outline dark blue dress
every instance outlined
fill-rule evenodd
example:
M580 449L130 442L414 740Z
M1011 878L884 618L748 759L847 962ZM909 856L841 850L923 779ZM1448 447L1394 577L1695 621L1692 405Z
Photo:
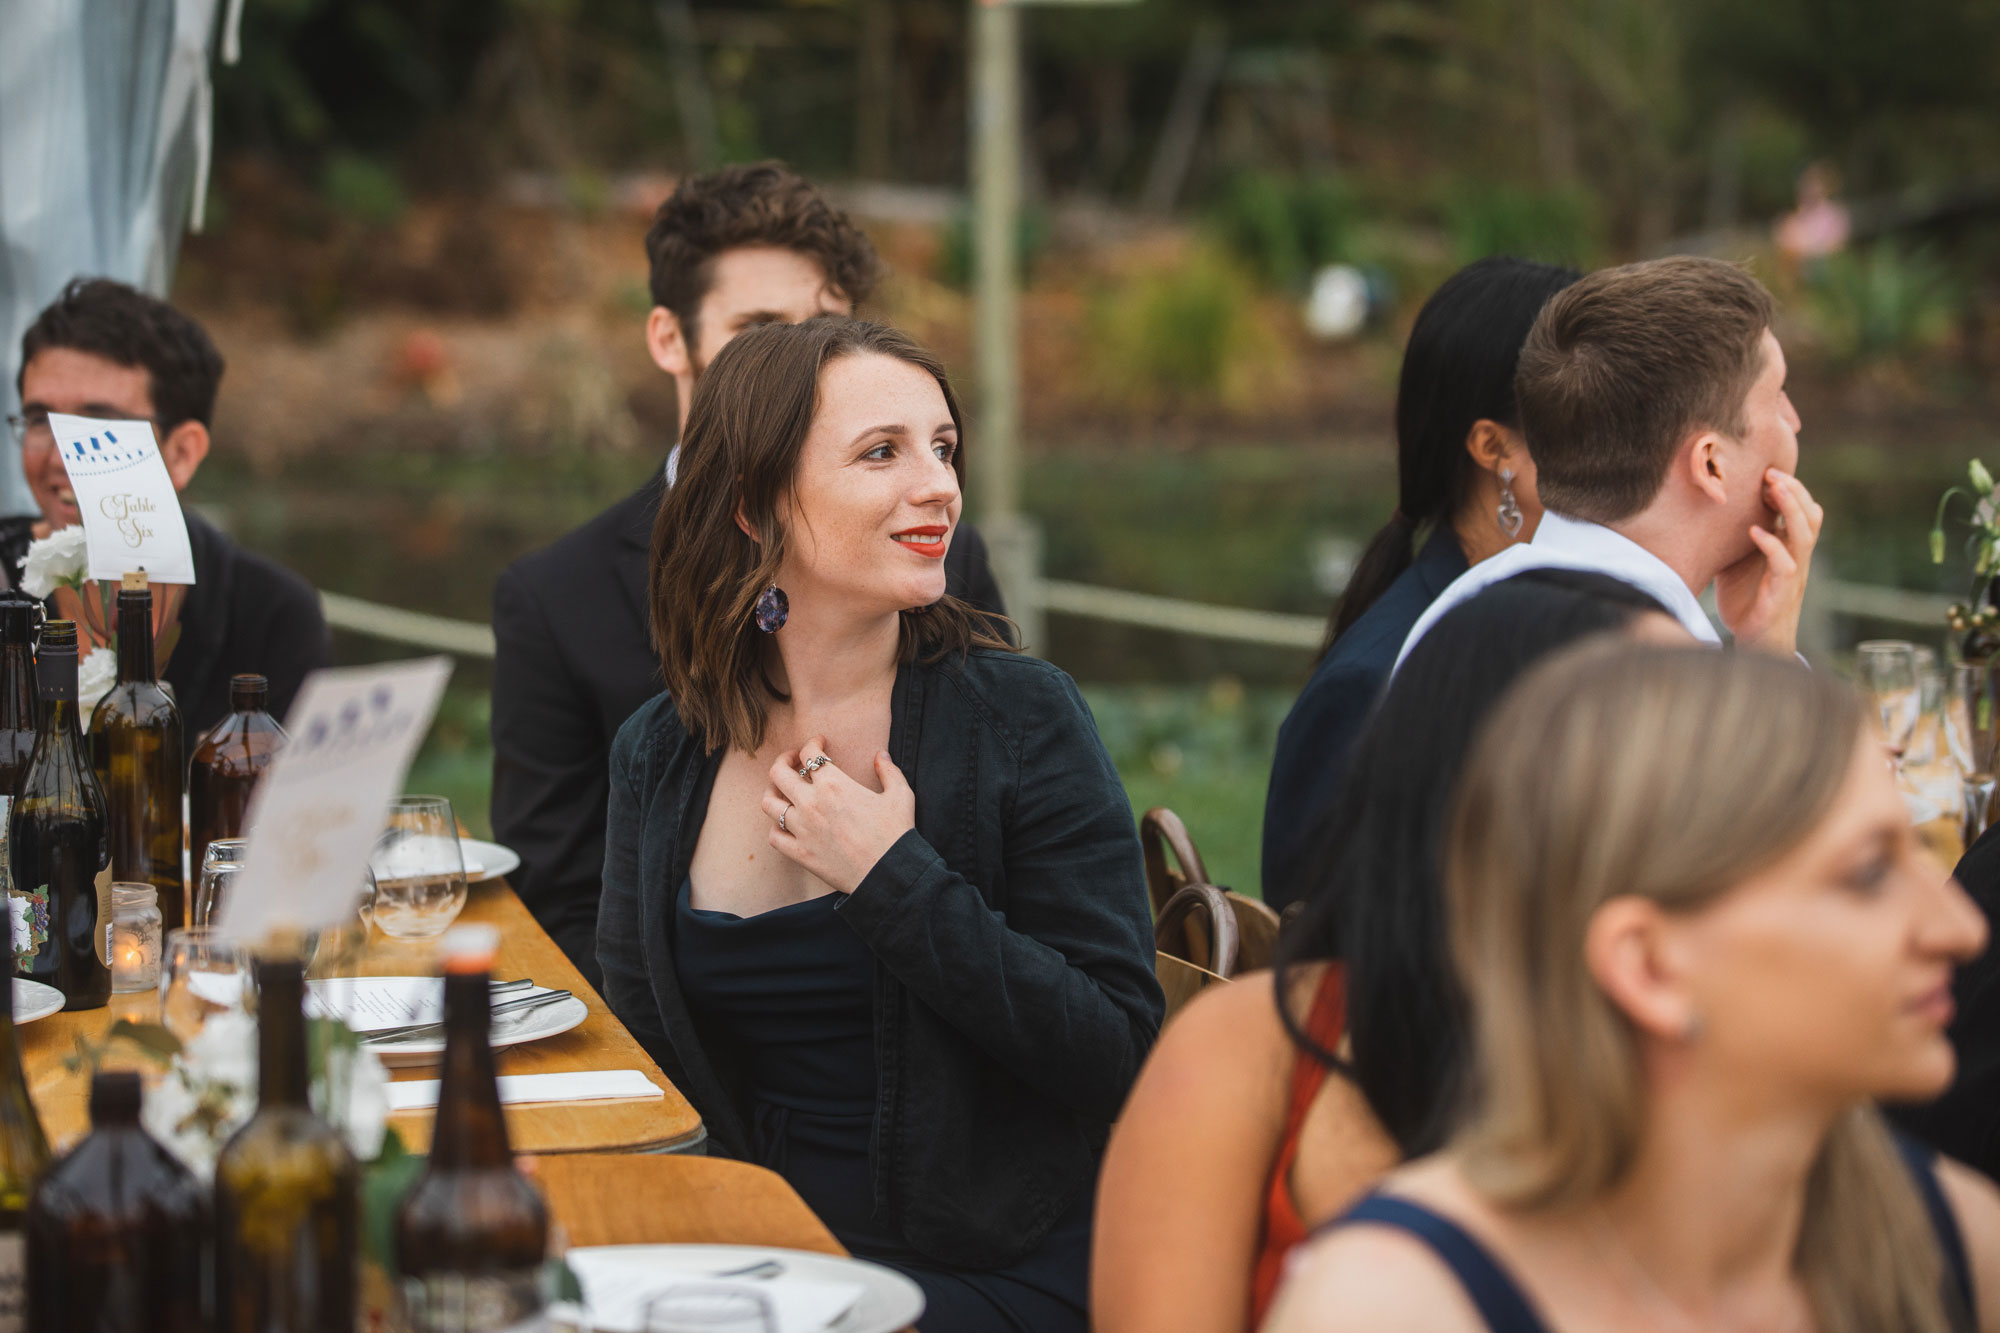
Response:
M1413 562L1338 640L1319 663L1278 731L1261 841L1263 900L1278 910L1305 896L1313 836L1318 820L1338 792L1355 739L1387 684L1406 637L1434 600L1469 566L1450 525L1438 525Z
M758 1163L781 1174L852 1254L903 1271L924 1289L927 1305L922 1328L941 1333L1083 1333L1087 1326L1091 1197L1086 1193L1034 1252L1010 1267L994 1271L945 1270L914 1253L873 1208L870 1163L877 1097L873 1002L877 961L865 944L838 916L842 895L830 894L747 917L691 907L689 882L681 883L676 901L673 955L682 990L696 1020L734 1048L747 1082Z

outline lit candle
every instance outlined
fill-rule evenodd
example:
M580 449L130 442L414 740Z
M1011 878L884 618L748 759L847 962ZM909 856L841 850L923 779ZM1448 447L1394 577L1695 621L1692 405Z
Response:
M112 887L112 920L107 925L107 955L112 972L113 992L128 993L152 990L159 982L164 924L157 903L157 890L148 883L114 883Z

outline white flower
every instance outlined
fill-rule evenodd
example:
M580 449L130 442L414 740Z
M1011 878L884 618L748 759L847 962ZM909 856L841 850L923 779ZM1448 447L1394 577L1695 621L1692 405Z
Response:
M91 651L78 665L78 700L79 712L86 730L98 703L117 682L117 656L110 647L100 646Z
M204 1182L212 1178L216 1156L232 1134L251 1116L256 1106L256 1023L249 1015L235 1010L215 1014L175 1060L170 1071L144 1099L141 1120L148 1133L170 1150Z
M387 1093L389 1077L376 1052L369 1047L358 1047L345 1054L350 1063L347 1070L348 1088L344 1115L326 1117L341 1129L358 1160L371 1161L379 1155L389 1112Z
M78 525L70 525L30 544L23 567L22 590L37 598L47 598L58 586L75 584L83 580L87 565L87 549L84 529Z

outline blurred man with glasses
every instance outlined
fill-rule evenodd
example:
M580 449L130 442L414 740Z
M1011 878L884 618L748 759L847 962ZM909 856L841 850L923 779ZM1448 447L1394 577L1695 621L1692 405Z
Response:
M82 521L48 421L50 413L150 421L175 491L184 491L209 451L211 418L224 361L202 326L164 302L110 279L77 279L42 313L24 334L17 381L23 408L9 423L20 446L24 475L41 513L0 521L0 566L9 586L19 587L21 564L31 541ZM182 712L189 751L204 732L228 713L228 677L249 671L269 678L271 711L282 718L306 673L330 660L330 640L316 591L297 575L237 545L184 505L197 580L180 609L180 637L160 675L173 688Z

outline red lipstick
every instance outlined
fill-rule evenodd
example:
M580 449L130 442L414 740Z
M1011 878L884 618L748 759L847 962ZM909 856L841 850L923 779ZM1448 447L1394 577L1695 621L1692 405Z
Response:
M950 528L945 525L926 525L911 528L892 534L892 539L900 546L921 556L936 559L942 559L947 552Z

